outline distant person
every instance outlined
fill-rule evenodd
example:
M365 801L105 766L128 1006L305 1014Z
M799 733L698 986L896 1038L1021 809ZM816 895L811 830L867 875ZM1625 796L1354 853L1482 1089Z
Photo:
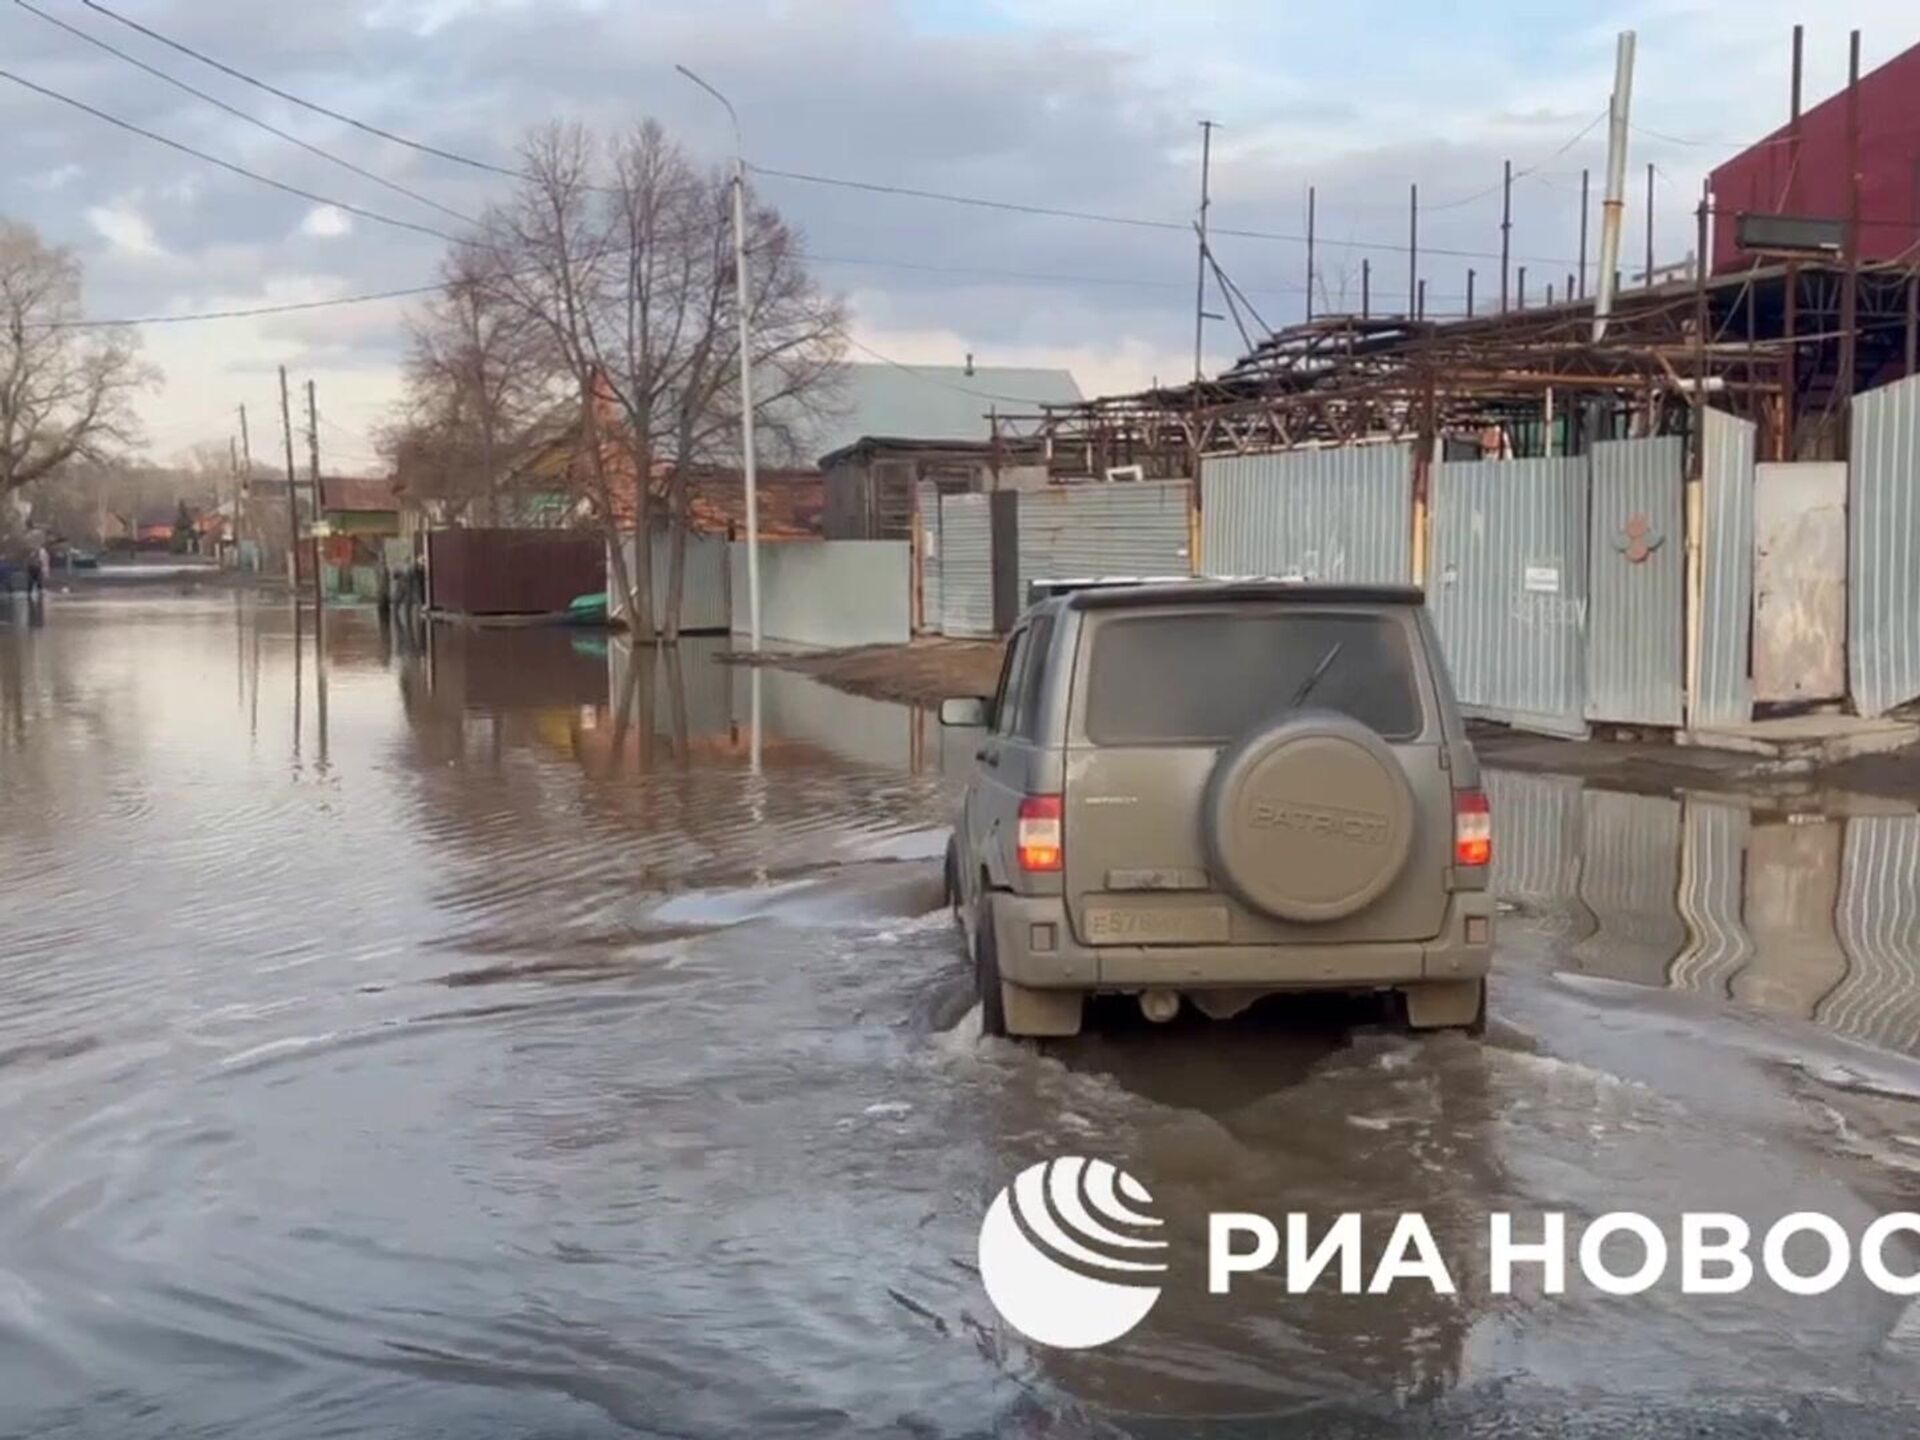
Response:
M44 597L47 576L50 570L50 557L44 544L33 548L29 555L27 566L27 594L30 603Z

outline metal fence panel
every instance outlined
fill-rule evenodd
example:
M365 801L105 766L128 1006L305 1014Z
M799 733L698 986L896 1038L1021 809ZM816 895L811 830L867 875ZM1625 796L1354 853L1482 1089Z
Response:
M1587 459L1571 458L1441 463L1433 468L1428 601L1462 707L1467 713L1556 734L1585 734L1583 641L1587 601Z
M1860 715L1878 715L1920 695L1920 523L1920 376L1863 393L1853 401L1849 519L1850 603L1848 658L1852 694Z
M1846 570L1846 501L1848 466L1837 462L1757 463L1753 499L1754 552L1751 683L1755 702L1839 700L1845 695Z
M681 628L684 633L727 632L731 623L731 592L728 542L721 536L688 535L681 591ZM651 586L653 621L657 626L665 623L670 543L666 534L655 534L651 546ZM626 624L626 596L610 584L609 589L610 619ZM621 541L629 576L633 574L635 550L632 536Z
M1189 520L1191 487L1184 481L1090 483L1018 492L1018 552L1019 594L1024 605L1029 585L1035 580L1188 575L1192 573Z
M1752 514L1756 428L1752 423L1709 408L1704 413L1702 468L1702 608L1696 673L1689 677L1688 723L1695 727L1747 724L1752 718L1749 657L1752 593L1753 522Z
M843 541L764 542L759 547L762 631L767 638L808 646L829 648L905 643L911 638L910 547L905 540L847 540ZM748 545L732 544L733 589L744 596L747 588ZM735 615L734 634L747 629L747 615Z
M1591 452L1590 547L1586 716L1592 720L1678 727L1682 723L1684 651L1684 558L1682 496L1683 441L1677 436L1597 443Z
M434 530L426 536L431 607L464 614L548 614L565 612L574 597L606 590L606 547L598 536L575 531L495 528Z
M1309 579L1358 583L1407 583L1412 577L1411 522L1412 446L1393 444L1299 450L1260 455L1205 457L1202 461L1199 573L1216 576L1301 574Z
M937 633L941 630L941 516L939 491L932 482L921 482L917 493L920 528L919 562L922 624L924 628Z
M940 499L942 556L941 631L948 636L987 638L993 635L992 531L988 495L982 494L944 496Z

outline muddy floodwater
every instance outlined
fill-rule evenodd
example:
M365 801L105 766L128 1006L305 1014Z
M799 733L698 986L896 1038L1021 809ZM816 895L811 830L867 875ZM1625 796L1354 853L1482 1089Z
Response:
M1913 1435L1920 1387L1920 1315L1854 1274L1827 1294L1605 1295L1575 1276L1566 1294L1488 1294L1487 1213L1563 1213L1731 1211L1761 1230L1789 1211L1825 1211L1850 1229L1920 1202L1920 830L1910 801L1620 793L1552 776L1493 774L1502 937L1487 1039L1402 1036L1366 1003L1268 1004L1232 1023L1152 1027L1116 1008L1090 1037L1037 1050L982 1040L937 878L946 820L974 740L905 708L844 695L799 675L717 664L715 639L658 659L587 632L384 630L370 610L334 616L320 658L281 600L160 592L54 596L40 620L0 602L0 1434L8 1436L658 1436ZM1168 1227L1172 1264L1160 1303L1132 1335L1093 1352L1035 1348L998 1320L977 1275L976 1238L987 1203L1024 1166L1065 1153L1109 1158L1141 1181ZM1457 1271L1457 1293L1289 1294L1277 1270L1207 1293L1207 1213L1311 1214L1424 1215ZM1888 1249L1895 1270L1920 1268L1911 1236Z

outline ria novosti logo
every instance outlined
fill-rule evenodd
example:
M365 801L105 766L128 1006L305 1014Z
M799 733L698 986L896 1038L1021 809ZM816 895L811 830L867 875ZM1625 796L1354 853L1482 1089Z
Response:
M1512 1296L1524 1271L1544 1298L1566 1294L1572 1270L1587 1293L1630 1298L1665 1284L1685 1295L1738 1295L1760 1280L1786 1296L1818 1296L1839 1287L1855 1270L1872 1288L1891 1296L1920 1297L1920 1213L1894 1212L1877 1216L1856 1234L1830 1216L1808 1210L1781 1215L1759 1234L1745 1217L1725 1212L1682 1212L1670 1228L1639 1212L1612 1211L1582 1222L1562 1211L1525 1216L1490 1211L1486 1231L1485 1293ZM1031 1340L1057 1348L1084 1349L1117 1340L1143 1321L1160 1297L1168 1247L1145 1186L1108 1162L1073 1156L1030 1166L995 1197L981 1225L978 1253L984 1288L1004 1319ZM1461 1287L1423 1215L1411 1211L1386 1220L1349 1212L1326 1218L1288 1212L1281 1223L1257 1214L1212 1211L1207 1217L1207 1294L1230 1295L1236 1277L1276 1269L1289 1296L1324 1288L1348 1295L1388 1295L1397 1285L1427 1285L1435 1295L1456 1295Z
M977 1254L984 1286L1003 1318L1031 1340L1057 1348L1080 1349L1108 1343L1132 1330L1152 1308L1161 1293L1155 1277L1164 1274L1166 1242L1155 1234L1164 1222L1140 1208L1152 1203L1149 1193L1134 1178L1107 1162L1072 1156L1030 1166L995 1197L982 1223Z

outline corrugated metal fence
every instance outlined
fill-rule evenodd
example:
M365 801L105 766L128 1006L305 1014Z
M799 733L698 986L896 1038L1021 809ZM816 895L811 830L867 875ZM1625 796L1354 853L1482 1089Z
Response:
M941 627L941 512L939 491L932 482L922 482L917 489L917 510L920 527L918 558L920 570L921 624L924 629L938 631Z
M1289 451L1262 455L1204 457L1201 466L1200 572L1210 576L1300 575L1313 580L1361 583L1407 583L1412 577L1411 505L1412 446L1393 444Z
M1573 458L1441 463L1433 468L1428 600L1463 709L1471 714L1556 733L1585 734L1584 633L1587 599L1587 458Z
M1689 723L1696 727L1746 724L1752 717L1749 659L1753 566L1753 496L1756 428L1752 423L1713 409L1705 410L1702 461L1702 604L1697 672L1692 678Z
M681 628L683 632L727 632L731 618L728 542L720 536L688 535L681 591ZM651 586L653 616L656 626L665 623L670 547L667 535L657 534L651 538ZM626 598L609 579L610 618L622 624L626 621ZM632 536L622 540L628 575L632 575L635 550Z
M1587 610L1586 718L1597 721L1679 726L1683 719L1684 569L1682 494L1683 440L1678 436L1598 443L1591 452L1589 604Z
M949 495L940 499L941 529L941 593L940 632L948 636L982 638L993 635L992 530L988 496L984 494Z
M1856 704L1862 715L1877 715L1920 695L1920 376L1875 389L1854 398L1849 511L1850 596L1848 634L1849 679Z
M1034 580L1183 575L1192 574L1189 521L1191 488L1186 481L1149 481L1056 486L1018 493L1018 594L1024 599Z

